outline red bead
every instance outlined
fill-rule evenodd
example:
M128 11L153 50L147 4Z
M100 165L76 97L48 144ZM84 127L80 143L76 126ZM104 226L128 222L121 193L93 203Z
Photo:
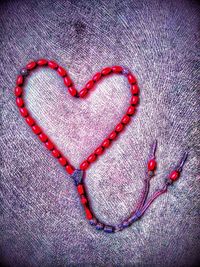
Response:
M90 210L87 206L84 206L85 211L86 215L86 217L89 221L90 220L94 217L93 216Z
M102 147L107 148L108 148L110 144L110 140L109 139L105 139L102 144Z
M72 173L73 175L74 169L71 165L67 165L66 167L66 171L71 175Z
M137 82L135 76L133 76L130 72L130 75L129 73L127 77L130 84L133 84Z
M137 105L139 101L139 97L135 95L133 95L131 99L131 104L133 105Z
M49 67L53 69L54 69L58 68L58 64L57 63L53 61L49 61L48 64Z
M103 152L103 148L101 146L97 148L94 153L97 155L101 155Z
M96 82L100 80L101 78L101 73L99 72L97 73L93 76L93 81Z
M81 203L84 205L88 203L88 201L86 197L87 196L81 195Z
M40 67L41 66L47 65L48 61L44 59L41 59L37 61L37 63Z
M82 162L82 164L80 166L81 171L82 170L86 170L89 166L89 165L88 161L86 161Z
M69 87L68 90L69 92L73 97L77 95L77 90L73 87Z
M31 70L35 68L37 64L35 64L37 63L33 61L33 62L28 63L26 67L28 70Z
M64 82L67 87L70 87L68 86L72 85L72 83L71 79L67 76L64 78Z
M121 132L122 131L124 127L123 124L119 123L115 128L115 129L117 132Z
M121 122L124 124L128 124L129 120L130 122L130 117L127 115L126 115L122 118Z
M117 137L117 133L115 131L111 132L111 134L109 135L109 139L113 140L114 139Z
M34 119L32 117L28 116L26 119L27 124L30 126L34 125L35 123Z
M33 125L32 128L33 132L38 135L39 134L41 133L41 128L37 125Z
M20 108L20 112L23 117L27 117L28 115L28 110L24 107L22 108Z
M79 93L79 97L82 98L86 96L88 92L89 91L85 88L83 88Z
M17 96L17 97L22 95L23 89L21 87L17 86L16 88L15 86L15 96Z
M131 93L134 95L139 93L139 88L137 84L133 84L132 86L131 84Z
M87 160L91 163L95 161L96 159L96 155L95 154L91 154L88 158Z
M53 150L54 146L52 142L48 140L45 144L46 148L50 150Z
M16 99L16 103L18 107L23 107L24 106L24 102L22 98L21 97L17 97Z
M130 106L127 111L128 116L129 115L133 115L135 112L135 107L134 106Z
M64 157L61 157L57 160L59 160L59 162L62 166L66 166L67 165L67 161Z
M46 142L48 138L44 133L40 133L42 134L39 134L39 138L42 142Z
M17 85L22 85L24 81L24 79L22 75L20 75L17 77L16 84Z
M151 171L155 170L156 168L156 163L155 159L152 159L148 161L148 170Z
M113 70L109 67L107 67L103 69L101 73L103 74L101 75L105 75L103 76L110 74L112 71Z
M52 151L52 155L56 158L60 157L60 153L57 149L53 149Z
M85 87L89 90L93 88L92 87L94 86L94 81L92 80L90 80L86 85Z
M77 186L77 190L80 195L83 195L84 193L84 188L82 184L80 184Z
M58 74L62 77L66 76L67 74L66 70L60 66L59 66L57 70Z
M172 171L169 177L172 181L176 181L179 177L180 176L180 172L176 170L175 170L173 171Z
M121 66L113 66L112 69L113 72L116 73L121 73L123 69Z

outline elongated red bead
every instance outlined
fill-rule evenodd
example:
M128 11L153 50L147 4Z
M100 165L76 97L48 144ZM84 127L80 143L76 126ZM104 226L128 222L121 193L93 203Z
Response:
M33 125L32 128L33 132L38 135L39 134L41 133L41 128L37 125Z
M68 88L68 90L71 96L72 94L73 97L77 95L77 90L72 86Z
M53 150L54 146L52 142L49 140L46 142L45 141L45 145L48 150Z
M83 184L79 184L77 187L77 190L80 195L83 195L84 193L84 189Z
M71 81L70 77L66 76L65 78L64 76L64 83L68 88L71 84L72 86L72 79Z
M20 108L20 112L23 117L27 117L28 115L28 111L25 107L21 107L23 108Z
M48 61L45 59L41 59L37 61L37 63L39 66L43 66L48 64Z
M122 123L119 123L115 128L116 132L121 132L122 131L124 127Z
M18 107L23 107L24 106L24 102L22 98L21 97L17 97L16 99L16 103Z
M96 159L96 155L95 154L91 154L88 158L87 160L91 163L95 161Z
M173 171L172 171L169 177L172 181L176 181L179 177L180 176L180 172L176 170L175 170Z
M89 90L93 88L92 87L94 86L94 81L92 80L90 80L86 85L85 87Z
M81 171L82 170L86 170L89 166L89 165L88 161L83 161L80 166Z
M156 168L156 163L155 159L152 159L148 161L148 170L151 171L155 170Z
M52 150L52 154L55 158L59 158L61 156L60 152L56 149L54 149Z
M81 203L84 205L88 203L88 201L85 195L81 195Z
M32 61L33 62L28 63L26 67L28 70L32 70L33 69L37 66L36 62Z
M121 122L125 125L128 124L130 120L130 116L126 115L122 118Z
M104 151L102 147L101 146L97 148L94 153L97 155L101 155L103 152Z
M139 97L135 95L133 95L131 99L131 104L133 105L137 105L139 101Z
M17 86L16 88L15 86L15 96L19 97L20 96L22 95L23 91L22 87Z
M101 75L105 75L103 76L110 74L112 71L113 70L109 67L107 67L103 69L101 73L103 74Z
M135 112L135 107L134 106L130 106L127 111L128 116L129 115L133 115Z
M102 147L107 148L110 146L110 140L109 139L105 139L102 144Z
M113 72L116 73L121 73L123 69L121 66L113 66L112 69Z
M42 142L46 142L48 140L48 136L47 138L46 134L42 133L40 134L39 134L38 138L39 136L39 138Z
M109 139L113 140L117 137L117 133L114 131L110 133L109 138Z
M66 168L66 170L70 175L73 174L74 170L74 167L70 166L72 165L67 165Z
M67 161L64 157L61 157L57 160L59 160L59 162L62 166L66 166L67 165Z
M86 215L86 217L89 221L90 220L94 217L93 216L90 210L87 206L84 206L85 211Z
M133 84L137 82L135 76L130 73L129 73L127 77L130 84Z
M58 74L62 77L66 76L67 74L66 70L60 66L59 66L57 70Z
M19 86L23 84L24 80L23 76L21 75L20 74L17 78L16 82L16 86L17 85Z
M83 98L87 95L88 91L86 88L83 88L79 93L79 97L82 98Z
M93 77L93 81L95 82L98 82L101 78L102 76L100 72L96 73Z
M26 116L26 121L29 126L33 126L35 123L35 121L32 117L28 116L27 118Z
M57 69L58 68L58 64L56 62L52 61L48 61L48 66L52 69Z
M131 84L131 92L134 96L135 95L139 93L139 88L137 84L133 84L132 86Z

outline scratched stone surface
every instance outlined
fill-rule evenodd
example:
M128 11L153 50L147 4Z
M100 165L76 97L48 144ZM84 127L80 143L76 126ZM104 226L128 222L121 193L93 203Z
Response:
M199 7L196 1L120 1L116 0L104 1L59 1L38 0L22 1L0 1L0 28L1 58L0 62L1 102L1 206L0 257L2 266L90 266L193 266L199 259L200 238L199 219L200 180L198 159L199 129L198 91L199 49L198 19ZM127 128L106 153L88 170L85 181L94 211L97 217L108 223L117 223L126 217L136 206L141 193L150 146L154 140L158 140L157 158L158 162L157 176L153 178L151 185L151 193L162 186L167 175L179 161L185 151L189 151L189 156L180 179L163 195L154 202L143 218L124 231L111 235L97 231L87 223L73 183L65 171L44 147L19 115L13 93L16 76L21 68L29 61L42 57L55 60L67 69L79 90L93 74L108 65L118 64L128 67L137 77L141 92L141 99L138 111ZM94 150L114 127L126 109L130 95L129 87L125 78L114 76L104 80L85 101L72 99L66 91L63 80L50 70L40 70L33 73L25 87L25 98L32 115L76 167Z

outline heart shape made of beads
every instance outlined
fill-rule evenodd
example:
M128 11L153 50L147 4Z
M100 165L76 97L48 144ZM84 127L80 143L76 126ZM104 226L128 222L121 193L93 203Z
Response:
M88 158L81 162L80 166L79 166L81 170L85 171L97 158L101 156L104 152L122 131L125 127L131 120L131 116L135 113L137 104L139 103L139 88L135 76L127 69L120 66L105 67L101 71L96 73L86 84L83 89L78 92L75 87L71 79L66 70L55 62L44 59L41 59L36 61L32 61L26 65L26 67L22 69L16 80L16 86L14 91L16 98L16 103L19 109L20 113L25 119L27 123L45 146L59 162L66 170L68 174L72 175L75 169L68 159L61 153L51 140L45 133L32 117L25 104L23 97L23 88L25 81L28 77L30 72L39 67L48 67L54 70L63 78L64 82L68 89L68 91L72 97L84 99L95 85L104 78L109 76L112 74L123 75L127 78L130 85L131 93L131 97L129 105L126 112L113 130L103 142L96 148L94 152L89 155Z

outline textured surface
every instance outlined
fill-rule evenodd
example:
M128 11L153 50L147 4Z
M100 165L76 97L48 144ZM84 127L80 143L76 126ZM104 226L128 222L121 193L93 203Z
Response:
M70 264L105 265L164 266L192 266L197 261L200 243L199 218L199 199L200 195L198 169L198 111L197 72L199 67L198 48L198 14L199 8L196 2L191 1L40 1L1 1L0 8L1 29L0 33L1 53L0 68L2 125L1 132L2 168L1 187L1 262L13 266L66 266ZM152 205L144 217L129 228L113 235L96 232L85 220L74 185L58 162L50 155L18 114L13 93L17 72L31 59L37 59L41 57L56 60L69 71L79 90L96 71L107 65L120 64L128 67L137 75L141 91L141 101L137 114L125 131L111 148L87 173L86 183L96 215L109 223L116 223L125 217L137 203L143 183L144 173L150 145L154 139L158 138L158 172L152 183L152 190L161 187L167 174L178 162L184 151L189 151L189 157L180 180ZM71 98L66 92L63 82L53 71L43 71L33 74L26 87L26 98L33 115L65 154L78 168L78 163L88 155L110 131L125 109L129 98L128 84L124 78L116 77L105 80L86 101L82 102Z

